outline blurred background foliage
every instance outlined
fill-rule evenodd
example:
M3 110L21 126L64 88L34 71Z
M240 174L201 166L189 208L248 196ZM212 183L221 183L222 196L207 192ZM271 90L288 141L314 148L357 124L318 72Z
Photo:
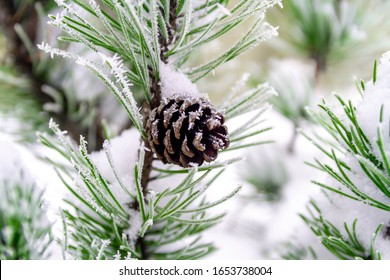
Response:
M390 50L390 23L388 16L390 1L386 0L285 0L282 7L274 7L266 17L269 23L278 27L279 37L266 41L262 46L244 54L234 61L227 63L198 84L200 90L207 93L213 101L219 102L241 77L242 73L249 73L246 77L250 85L268 81L277 91L279 95L271 100L274 110L270 117L274 120L274 144L268 146L267 150L255 148L251 149L247 164L240 166L237 176L249 188L250 204L265 205L273 209L294 200L296 204L307 199L306 191L297 188L310 185L309 174L304 174L303 162L313 155L307 152L307 142L297 133L297 129L317 129L308 116L305 108L316 104L323 97L335 91L345 96L353 92L354 76L367 80L372 76L371 63L384 52ZM73 47L66 43L54 43L59 34L48 27L46 13L56 13L54 1L34 0L0 0L0 118L0 129L7 134L12 134L15 139L24 143L34 143L36 131L46 130L48 121L52 117L77 140L80 134L87 136L88 146L93 150L100 149L107 130L116 135L130 126L124 113L110 95L104 94L103 86L92 77L73 65L62 60L50 59L34 47L44 39L53 45L59 44L64 48ZM200 61L206 61L238 39L245 28L244 24L242 29L214 41L212 45L200 51L196 59ZM271 225L267 235L272 235L277 225ZM79 48L78 52L88 56L85 49ZM228 5L233 6L237 0L231 0Z

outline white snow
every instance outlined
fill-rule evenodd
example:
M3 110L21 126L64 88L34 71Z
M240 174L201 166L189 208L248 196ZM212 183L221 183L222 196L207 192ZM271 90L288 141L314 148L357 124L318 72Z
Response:
M114 138L105 144L103 150L96 152L94 152L89 156L102 175L110 184L110 190L116 198L119 198L121 205L126 206L131 200L129 193L135 194L135 185L133 176L134 172L134 166L138 159L138 154L140 146L140 133L134 128L132 128L123 132L120 136ZM110 161L111 159L115 172L111 169ZM122 188L121 183L122 183L125 190Z
M32 178L29 178L30 174L26 173L22 177L20 172L25 169L23 161L19 150L18 150L16 145L11 142L7 141L0 141L0 154L2 159L0 162L0 182L7 181L10 183L18 183L18 182L22 183L24 182L29 184L33 182ZM4 190L2 187L0 191Z
M390 123L390 51L389 53L384 54L378 63L377 68L377 79L375 83L372 80L366 84L366 88L363 101L357 105L357 118L361 127L373 145L374 152L377 157L381 158L378 146L375 144L378 138L378 128L380 121L380 112L383 105L383 124L379 127L382 131L384 140L384 146L387 156L390 157L390 133L389 129Z
M384 225L376 238L374 248L380 251L383 259L390 259L390 237L386 235L386 231L390 224L390 217L388 211L382 210L358 201L353 200L332 192L327 192L327 196L321 195L314 197L323 214L324 218L328 220L338 228L347 237L347 233L343 228L345 222L351 230L354 221L358 219L356 232L358 240L366 249L370 248L373 235L380 224ZM380 60L377 67L377 80L366 83L366 88L363 99L356 107L356 113L359 124L366 135L372 144L373 152L379 160L383 160L376 142L378 138L378 128L382 129L386 154L389 156L390 145L389 136L390 114L390 56L388 52ZM356 156L350 153L341 159L353 170L351 171L344 170L349 178L356 186L358 190L372 198L386 205L390 205L390 198L383 194L362 169ZM327 185L356 197L356 196L343 185L332 177L328 176L325 180L321 181ZM318 243L317 245L313 246L315 250L320 250L319 258L334 258L326 255L330 252L324 251L322 245ZM299 239L302 243L305 243L305 239L308 234L309 229L305 227L300 230ZM341 111L335 113L349 126L349 119L345 116L341 115ZM383 122L381 125L379 117L382 106L384 106L383 117Z
M129 210L130 220L130 228L123 233L130 237L129 243L130 241L130 246L134 246L136 241L138 238L140 230L142 227L143 223L142 216L140 212L141 211L136 211L132 209Z
M138 159L139 152L142 147L140 144L140 134L137 129L133 128L125 131L120 135L104 143L103 151L94 152L89 156L93 162L97 167L102 176L109 182L109 188L113 195L129 214L129 220L130 228L124 233L129 235L130 242L134 243L142 226L142 217L139 211L129 209L129 203L134 201L130 194L135 196L136 192L135 188L134 167Z
M382 222L384 225L381 231L377 235L374 248L380 251L384 259L390 259L390 253L389 247L390 243L390 238L385 235L386 227L388 227L390 222L389 213L387 212L360 202L355 201L334 193L328 193L328 197L323 196L316 198L316 201L322 211L324 218L330 221L347 237L347 233L343 230L345 222L351 230L354 219L358 219L356 228L357 238L365 248L369 249L371 244L371 239L377 228ZM371 181L366 180L361 182L358 186L360 189L366 182L372 188L376 188ZM340 183L328 178L328 184L335 187L340 186ZM390 198L387 203L387 206L390 202ZM319 257L322 258L321 254Z
M177 97L186 98L193 98L197 99L198 98L205 97L205 95L199 92L197 86L190 81L188 77L184 74L175 69L174 70L174 66L160 62L160 78L161 94L164 99L173 99Z

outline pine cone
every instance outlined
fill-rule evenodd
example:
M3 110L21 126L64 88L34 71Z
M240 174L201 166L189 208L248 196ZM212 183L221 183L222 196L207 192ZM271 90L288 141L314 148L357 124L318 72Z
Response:
M171 163L186 167L196 164L200 166L205 162L210 162L216 159L218 154L218 149L227 149L230 143L227 128L224 124L225 121L223 115L209 102L204 99L185 99L177 98L161 102L159 106L152 111L146 125L149 145L152 150L163 163Z

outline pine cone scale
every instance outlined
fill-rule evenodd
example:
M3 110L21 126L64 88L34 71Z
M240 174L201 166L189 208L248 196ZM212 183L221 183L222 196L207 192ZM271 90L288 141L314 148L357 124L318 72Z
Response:
M181 147L182 152L187 156L191 158L193 158L195 155L188 146L187 137L185 137L184 141Z
M204 152L204 156L206 161L209 162L210 162L216 159L218 154L217 155L217 151L212 147L207 147L205 151Z
M158 135L159 128L158 127L159 120L157 120L153 122L151 126L151 132L152 136L151 138L154 144L159 145L157 144L161 144L160 143Z
M165 161L171 163L176 164L180 164L180 163L179 159L174 156L178 156L175 154L169 154L167 150L165 149L163 153L164 157L165 157Z
M174 151L172 146L171 139L170 134L171 136L171 132L169 129L166 133L166 135L163 142L168 152L168 153L173 154L176 152Z
M184 122L185 116L183 115L181 116L180 116L178 120L175 122L174 122L172 126L173 126L174 134L176 139L180 139L181 134L180 133L181 129L183 125L183 120Z
M172 105L172 106L168 108L163 112L164 120L164 125L165 129L168 129L169 124L174 121L174 120L178 118L179 114L177 109L177 105L175 104Z
M205 146L202 142L202 136L203 134L198 132L195 136L193 142L192 140L193 145L197 150L202 152L204 151L206 147Z

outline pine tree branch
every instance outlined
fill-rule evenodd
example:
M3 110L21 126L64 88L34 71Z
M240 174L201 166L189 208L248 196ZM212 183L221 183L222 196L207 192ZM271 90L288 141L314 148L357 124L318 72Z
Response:
M175 170L153 167L154 156L148 144L148 133L142 123L148 122L152 110L161 104L162 95L161 80L160 66L173 63L177 69L187 60L194 49L219 37L252 15L262 17L260 12L277 3L277 0L271 1L242 0L230 13L223 14L218 9L219 1L207 1L201 6L193 6L190 1L153 0L138 2L117 0L96 2L83 0L72 3L56 1L68 14L51 15L51 24L69 34L68 42L80 42L95 51L102 59L101 64L65 50L55 49L44 42L38 47L47 53L72 59L95 74L107 87L123 106L141 136L138 161L133 155L128 162L133 169L136 193L118 196L118 201L125 199L120 210L109 202L114 198L110 190L122 186L120 178L128 178L128 169L124 174L116 176L118 183L108 179L89 158L84 143L80 144L82 151L67 140L56 124L50 126L60 140L57 144L44 135L40 135L41 143L58 151L70 161L74 170L82 177L83 182L74 186L64 181L68 189L92 211L100 216L92 222L89 212L78 211L80 207L69 200L69 204L76 210L76 215L66 212L67 223L72 231L70 253L81 259L134 257L140 259L188 259L199 258L215 250L212 244L198 243L201 234L225 215L209 217L207 209L225 201L225 198L209 204L203 196L206 190L222 172L226 166L241 159L234 158L197 168ZM202 77L218 66L232 59L264 39L276 34L274 29L257 22L245 35L243 43L237 44L218 59L200 68ZM231 118L254 109L263 108L264 102L273 92L269 86L264 85L243 94L243 98L235 98L233 104L225 108ZM172 189L167 188L161 192L149 192L150 180L182 174L186 177L182 183ZM242 125L235 133L237 142L232 143L232 150L256 144L243 142L260 131L249 133ZM140 109L134 97L131 86L140 86L144 92L146 101ZM187 237L196 237L195 241L174 251L168 248L161 249L164 245L179 242ZM98 26L87 19L81 11L86 11L99 22ZM216 16L208 29L207 19L203 28L199 23L210 16ZM128 145L130 138L126 138L126 144L117 147L138 149L137 145ZM114 53L113 58L101 52L102 48ZM259 122L244 124L247 129L254 128ZM201 187L200 183L208 176L214 176ZM115 159L109 161L111 170L115 170ZM214 175L210 172L218 168L223 169ZM102 247L108 240L112 241L106 249ZM205 172L199 176L194 177L197 172ZM61 172L67 173L64 167Z
M170 0L169 23L168 36L169 37L165 38L159 34L159 42L161 50L160 52L160 56L163 63L167 63L167 58L166 54L169 52L169 47L173 41L175 34L177 30L177 22L176 24L177 16L176 10L177 8L177 1L174 0ZM151 82L150 91L152 94L152 98L150 103L146 102L143 105L143 109L144 127L146 127L146 123L149 118L151 112L154 108L158 107L161 101L161 87L159 83L160 82L151 69L149 69L149 77ZM144 163L142 173L141 184L144 196L147 194L148 184L150 180L151 176L152 166L154 158L154 154L151 149L147 140L148 139L141 139L144 143L146 148L145 155ZM141 251L142 258L147 260L148 256L146 245L144 242L144 238L140 237L137 242L138 245Z
M170 0L170 27L168 31L168 38L163 38L160 33L159 40L160 44L161 52L160 56L164 63L168 62L167 61L166 53L169 51L169 47L173 40L177 27L176 21L177 19L176 11L177 7L177 1ZM143 107L144 127L146 122L149 117L151 112L154 108L158 107L161 101L161 88L158 80L151 69L149 69L149 77L151 81L151 85L150 90L152 94L152 99L150 103L145 102ZM152 169L153 157L153 153L150 149L148 142L143 139L147 150L145 154L145 158L144 167L142 171L142 178L141 183L144 193L148 192L147 191L147 186L150 178L150 174Z
M61 98L64 102L60 112L50 112L51 117L57 120L67 130L74 140L78 140L81 134L87 136L89 128L81 126L79 121L73 120L69 115L68 101L65 92L49 81L44 76L45 73L41 74L34 71L34 59L29 52L25 44L16 32L15 27L19 23L31 42L35 42L37 37L37 33L39 22L39 17L37 11L34 6L30 1L24 1L18 6L14 1L4 0L0 0L0 25L6 35L8 44L7 52L12 58L19 71L26 75L30 80L32 84L32 93L43 109L46 103L55 103L54 99L42 90L43 86L48 85L61 95ZM93 125L96 127L94 137L95 145L89 145L89 149L100 149L104 141L103 131L100 114L97 114ZM41 0L40 3L45 4L49 1Z
M176 12L178 1L170 0L169 0L170 2L169 25L168 34L168 38L162 38L164 37L160 35L159 40L161 48L160 56L162 61L167 64L167 55L166 55L169 51L169 47L173 41L175 32L177 29L177 24L176 19L177 21L177 16Z

